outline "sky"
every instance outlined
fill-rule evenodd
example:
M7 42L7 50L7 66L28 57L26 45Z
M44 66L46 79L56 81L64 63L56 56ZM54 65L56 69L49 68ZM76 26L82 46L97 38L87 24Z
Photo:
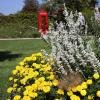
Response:
M0 0L0 13L2 13L6 15L13 14L21 10L24 4L23 1L25 0ZM41 0L37 0L41 3L43 1Z

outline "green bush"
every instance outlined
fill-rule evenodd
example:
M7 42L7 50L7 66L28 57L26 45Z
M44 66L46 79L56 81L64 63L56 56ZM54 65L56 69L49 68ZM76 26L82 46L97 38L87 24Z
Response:
M7 16L0 16L0 37L3 38L10 38L15 37L13 38L20 37L40 37L40 34L38 33L37 26L37 13L31 13L33 14L29 13L20 13L16 14Z

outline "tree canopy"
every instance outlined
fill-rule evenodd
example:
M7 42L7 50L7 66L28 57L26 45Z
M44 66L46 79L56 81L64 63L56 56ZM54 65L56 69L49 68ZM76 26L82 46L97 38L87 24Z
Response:
M39 4L38 0L25 0L24 3L24 7L23 7L21 12L36 12L38 10Z

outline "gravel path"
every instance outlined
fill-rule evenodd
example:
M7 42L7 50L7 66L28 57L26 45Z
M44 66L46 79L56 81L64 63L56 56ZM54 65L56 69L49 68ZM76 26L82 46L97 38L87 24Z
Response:
M1 38L0 40L25 40L38 39L42 39L40 38Z

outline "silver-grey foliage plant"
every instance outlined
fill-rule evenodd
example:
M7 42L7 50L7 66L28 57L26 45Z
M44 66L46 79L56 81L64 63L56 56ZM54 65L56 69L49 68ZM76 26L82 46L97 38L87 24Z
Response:
M80 35L81 31L80 27L78 26L80 25L79 16L75 22L74 17L77 16L78 16L78 14L77 12L73 14L73 12L68 12L66 7L64 5L64 11L63 13L65 17L65 22L67 23L63 23L62 21L59 23L55 22L56 28L55 30L54 25L55 24L51 24L51 26L49 28L48 35L47 35L49 43L51 44L52 49L51 53L54 58L56 65L58 70L64 74L72 73L77 72L77 71L82 72L82 69L87 67L92 69L97 72L100 66L100 62L99 61L96 57L89 43L84 42ZM86 28L85 30L85 34L87 32Z

